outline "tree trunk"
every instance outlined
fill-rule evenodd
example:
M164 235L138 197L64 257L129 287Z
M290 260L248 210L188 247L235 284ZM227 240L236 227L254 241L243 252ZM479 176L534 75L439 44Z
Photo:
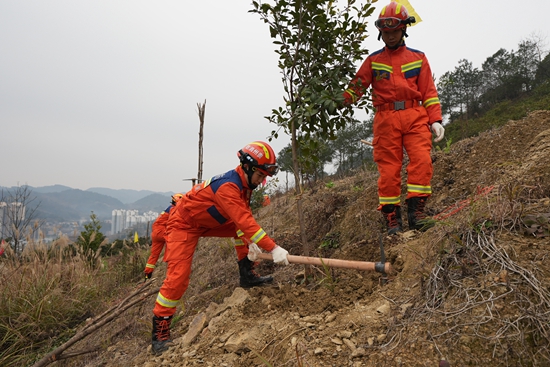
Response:
M300 170L298 160L298 152L296 131L294 121L292 121L292 157L294 170L295 188L295 193L300 231L302 243L302 249L304 256L309 256L309 246L306 233L305 227L305 223L302 206L302 187L300 183ZM305 269L305 276L304 278L307 285L309 276L311 273L311 265L304 265Z

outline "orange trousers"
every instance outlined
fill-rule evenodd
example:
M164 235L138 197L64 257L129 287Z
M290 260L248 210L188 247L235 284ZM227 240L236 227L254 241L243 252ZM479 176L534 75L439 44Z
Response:
M164 259L168 264L166 277L159 291L153 312L158 317L172 316L176 311L176 306L178 302L188 288L192 265L193 256L198 242L201 237L236 237L236 228L234 223L231 222L212 229L197 228L189 227L191 228L173 229L166 237L166 249ZM246 253L248 253L248 249L245 245L246 249Z
M146 265L146 272L152 272L154 269L160 255L165 244L165 240L164 235L165 228L164 227L160 230L154 230L152 233L152 239L151 252Z
M431 195L431 188L430 184L433 173L433 168L431 158L432 134L428 123L429 119L425 108L421 106L396 111L392 110L380 111L375 114L373 127L374 137L373 141L374 153L374 160L377 164L379 173L378 186L379 201L380 205L394 204L399 206L401 193L401 172L403 160L403 148L405 149L410 161L407 167L407 198Z

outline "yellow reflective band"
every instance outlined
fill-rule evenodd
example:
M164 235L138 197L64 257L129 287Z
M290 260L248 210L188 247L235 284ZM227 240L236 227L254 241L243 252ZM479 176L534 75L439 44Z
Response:
M377 70L386 71L390 73L393 73L393 69L391 65L381 64L383 63L372 62L372 68L373 70Z
M424 101L423 104L423 105L425 108L431 105L438 104L440 104L440 102L438 98L436 97L432 98L430 98Z
M146 264L146 268L156 269L155 268L156 266L152 264Z
M264 230L260 228L252 237L251 239L254 243L258 243L262 238L266 236L266 232Z
M244 246L245 243L244 242L242 239L235 239L234 242L235 242L235 246Z
M401 4L398 3L397 7L396 5L396 9L395 13L398 14L401 12Z
M425 186L408 184L407 186L408 192L415 193L430 194L432 193L431 186Z
M381 16L385 15L386 7L385 5L382 9L380 16L381 14Z
M174 308L176 307L179 300L172 300L165 298L167 297L162 296L160 292L159 292L157 297L156 302L160 304L161 306L169 308Z
M244 235L244 231L243 233L239 228L236 233L238 237L242 237Z
M398 196L396 197L379 197L379 204L383 205L392 204L399 204L400 202L400 197Z
M357 97L357 96L354 90L350 89L346 89L346 92L351 96L353 104L355 101L356 103Z
M257 141L256 140L255 144L261 146L264 152L264 154L266 158L266 159L270 159L269 152L269 151L265 145Z
M404 73L411 70L419 68L421 68L422 64L422 60L418 60L416 61L402 65L401 68L402 72Z
M213 178L209 178L209 179L204 181L203 184L203 188L205 188L211 183L212 179Z

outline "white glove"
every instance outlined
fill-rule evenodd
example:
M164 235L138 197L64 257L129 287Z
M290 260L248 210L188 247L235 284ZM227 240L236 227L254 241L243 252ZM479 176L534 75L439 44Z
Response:
M262 252L261 251L259 247L254 243L250 243L252 244L249 244L248 249L249 251L247 256L250 261L256 261L258 258L258 254Z
M287 258L288 252L288 251L279 246L276 246L271 252L273 259L274 262L280 264L289 265L289 262Z
M438 122L434 122L431 126L431 129L435 136L434 142L438 142L442 140L444 136L444 132L445 130L443 126Z

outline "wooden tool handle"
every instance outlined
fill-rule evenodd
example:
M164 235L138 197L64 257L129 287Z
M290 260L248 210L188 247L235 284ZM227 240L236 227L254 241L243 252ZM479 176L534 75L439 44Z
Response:
M324 265L330 267L352 269L368 271L377 271L376 267L377 263L373 262L355 261L324 258L311 257L291 255L287 255L288 263L301 264L322 266ZM273 260L272 255L267 253L261 253L257 254L258 259ZM391 273L392 269L391 264L384 262L383 267L385 273Z

